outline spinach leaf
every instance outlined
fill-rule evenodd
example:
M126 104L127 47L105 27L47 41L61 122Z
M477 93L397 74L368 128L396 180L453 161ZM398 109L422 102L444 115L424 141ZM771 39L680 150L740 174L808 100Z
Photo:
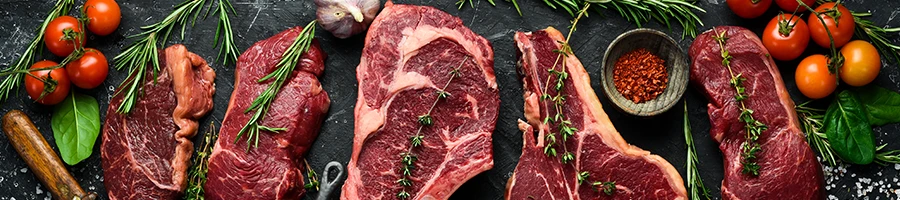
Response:
M878 126L894 123L900 123L900 94L887 89L875 86L870 86L868 87L861 88L854 91L858 94L860 102L864 105L867 111L869 121L871 125Z
M51 118L51 124L56 144L59 149L63 161L69 165L74 165L89 157L92 153L93 147L100 130L99 107L97 100L90 96L73 93L62 102L54 107L54 111Z
M855 164L865 165L873 162L875 151L873 132L870 125L865 111L856 94L849 91L843 91L837 97L828 109L825 118L826 134L835 152L845 161Z

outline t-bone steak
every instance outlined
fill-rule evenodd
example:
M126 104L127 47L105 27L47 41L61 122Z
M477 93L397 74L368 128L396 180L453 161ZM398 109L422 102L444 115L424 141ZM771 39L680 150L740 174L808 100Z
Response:
M389 1L369 29L357 73L358 83L358 99L355 109L355 136L353 142L353 150L348 167L348 178L342 190L342 199L395 199L404 188L398 182L401 178L401 157L409 148L417 158L410 176L411 184L406 190L410 195L410 199L446 199L463 183L474 176L493 167L492 136L498 115L499 96L493 68L493 51L488 41L465 27L460 19L432 7L393 4ZM433 124L429 126L421 125L417 118L429 111L432 106ZM424 140L420 146L411 149L411 137L417 133L420 126ZM449 96L440 100L437 94L445 86ZM452 73L458 68L459 75L450 81Z
M235 74L235 87L220 131L220 135L209 160L208 181L205 186L205 198L216 200L249 199L299 199L305 194L303 177L304 171L304 158L318 134L330 105L330 100L317 78L323 72L325 55L316 40L302 58L273 101L261 124L268 127L286 128L286 130L276 133L260 131L258 147L248 146L246 135L236 138L240 130L250 119L254 112L245 112L253 100L267 88L273 81L256 82L261 78L274 71L283 54L300 34L303 27L294 27L253 45L238 58Z
M147 73L144 80L142 94L135 104L130 114L121 114L117 111L123 100L122 90L127 88L120 88L110 101L103 129L101 148L102 165L104 174L104 183L110 199L179 199L187 185L186 170L191 165L190 160L194 148L191 139L196 133L198 128L198 120L211 110L213 105L212 97L215 91L214 83L215 73L201 57L188 51L183 45L173 45L160 53L159 74Z
M717 27L698 36L690 47L689 53L692 60L690 81L704 93L709 101L708 110L711 126L710 135L718 142L724 158L725 173L721 189L723 199L824 199L823 176L820 165L800 129L793 102L786 89L778 68L756 34L744 28L729 26ZM756 160L760 167L758 177L742 173L741 145L745 140L745 124L739 120L740 111L740 103L735 100L736 90L730 85L731 77L727 68L723 64L719 44L713 37L723 32L728 39L724 46L732 57L730 64L734 74L740 74L746 79L743 83L749 98L743 101L747 108L753 110L753 117L769 127L762 132L757 141L761 148Z
M609 120L591 86L590 78L579 60L573 55L562 57L565 62L556 59L561 55L554 50L561 49L560 41L565 41L564 36L556 29L551 27L535 32L517 32L514 37L518 48L518 70L524 86L525 112L527 122L519 121L519 127L523 132L524 144L521 157L507 186L506 199L521 200L539 199L546 200L597 199L686 199L686 191L681 177L674 167L661 157L626 143ZM564 80L562 113L576 130L572 137L564 141L560 133L560 122L546 119L558 115L553 98L541 99L545 94L554 97L558 94L555 88L558 76L551 74L550 69L564 70L570 76ZM551 156L544 151L551 143L548 134L553 134L557 144L548 147L556 150L556 156ZM563 164L561 158L566 150L574 154L574 160ZM614 182L615 188L602 185L592 185L596 182ZM579 173L587 173L587 177L582 181L578 181ZM604 186L611 190L604 191Z

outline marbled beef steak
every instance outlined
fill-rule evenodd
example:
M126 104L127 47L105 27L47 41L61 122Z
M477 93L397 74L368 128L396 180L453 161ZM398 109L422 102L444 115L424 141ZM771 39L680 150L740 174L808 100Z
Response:
M255 98L267 88L271 81L259 83L259 79L274 71L283 54L290 46L302 31L303 27L294 27L253 45L238 58L235 74L235 87L220 131L220 135L209 161L208 181L205 186L205 198L217 200L259 199L299 199L305 192L303 187L304 157L317 136L330 104L330 100L317 78L323 73L325 55L316 40L302 57L296 68L272 103L269 110L260 123L265 126L286 128L286 131L275 133L260 131L258 147L248 147L247 136L236 138L239 131L250 119L254 112L244 112Z
M563 141L560 135L560 127L555 124L544 123L545 117L558 115L553 101L540 99L545 93L551 96L556 96L558 92L552 86L544 91L548 83L554 85L558 77L550 74L549 69L553 69L559 54L554 51L561 48L560 41L565 41L564 36L557 30L551 27L537 32L516 32L515 37L519 57L518 70L524 86L525 110L526 122L520 121L519 126L523 133L524 143L523 150L517 166L507 185L506 199L523 200L537 199L550 200L593 199L686 199L686 193L682 178L673 166L662 158L625 142L608 118L592 88L589 76L576 56L565 57L565 70L569 75L562 90L565 101L562 111L573 127L577 129L572 138ZM557 156L549 156L543 151L549 143L546 136L551 133L555 134L559 143L550 147L557 149ZM606 195L601 186L591 186L595 182L615 182L615 192ZM560 158L566 148L576 156L572 162L563 165ZM578 174L585 172L590 175L580 184L577 178ZM562 70L561 60L554 69ZM565 142L565 147L561 147L561 142Z
M823 176L820 165L800 130L793 102L785 88L779 70L758 37L751 31L741 27L725 26L715 28L702 34L696 38L691 47L689 53L692 60L690 81L702 91L709 101L708 112L711 124L710 135L718 142L724 157L725 174L721 189L723 199L824 199ZM735 99L736 91L730 84L731 77L726 66L723 66L719 43L712 37L723 32L728 39L725 46L732 57L731 67L735 74L740 74L747 79L743 83L750 98L743 101L748 108L754 111L753 116L758 120L767 125L768 129L761 134L758 140L762 150L758 155L757 161L760 166L759 177L742 173L741 145L745 140L744 122L739 121L740 105Z
M193 148L191 140L198 128L197 120L205 115L213 106L212 97L215 90L214 83L215 73L201 57L189 51L182 45L174 45L165 49L160 55L160 70L155 80L153 72L146 74L143 92L130 114L124 115L116 112L124 98L119 92L110 101L103 129L101 148L102 165L104 174L104 183L110 199L178 199L187 185L186 171L189 166Z
M417 117L427 112L434 105L432 126L422 126L423 143L411 152L418 157L410 176L411 186L405 189L411 194L410 199L446 199L467 180L493 166L491 137L498 116L499 96L493 69L493 51L488 41L465 27L460 19L432 7L394 4L388 1L384 9L376 18L368 32L360 63L357 69L358 87L358 100L355 109L355 133L351 158L348 167L348 178L343 187L341 199L349 200L362 199L396 199L398 193L404 188L397 182L401 177L401 157L411 146L410 140L420 126ZM450 97L437 101L437 93L446 83ZM451 71L458 66L460 75L450 82Z

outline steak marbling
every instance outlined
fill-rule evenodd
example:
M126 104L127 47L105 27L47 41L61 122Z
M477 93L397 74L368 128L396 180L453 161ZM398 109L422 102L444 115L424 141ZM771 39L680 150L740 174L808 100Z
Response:
M449 84L446 90L451 96L439 101L431 114L434 118L434 124L423 128L424 142L412 152L418 157L411 174L412 186L406 190L411 194L410 199L446 199L463 183L477 174L492 168L493 164L491 137L498 116L499 96L493 69L493 51L488 41L465 27L460 19L432 7L394 4L388 1L384 9L376 18L368 32L357 74L359 85L358 99L355 112L355 133L351 158L348 167L348 178L343 187L341 199L395 199L402 188L397 182L400 178L401 156L410 146L410 137L416 133L419 126L416 117L427 112L437 97L436 93L447 83L454 68L459 67L460 75Z
M742 27L725 26L717 27L698 36L691 46L689 53L692 60L690 81L704 93L709 101L708 112L711 124L710 135L718 142L724 158L725 174L721 189L723 199L824 199L823 176L820 165L800 130L793 102L786 90L778 69L755 33ZM760 167L759 176L742 174L741 145L745 140L745 130L743 122L739 121L740 105L735 99L736 92L730 84L730 75L727 68L722 63L721 48L713 36L724 31L728 38L725 46L732 57L731 67L735 74L740 74L747 79L743 83L749 98L743 101L748 109L752 109L754 118L768 126L768 130L762 132L758 140L762 150L757 155L757 161Z
M130 114L124 115L116 112L124 98L119 92L125 88L120 88L116 95L110 101L103 129L101 148L102 165L104 174L104 183L110 199L179 199L187 184L186 171L189 166L193 148L191 138L196 134L198 126L197 120L212 109L212 99L215 89L213 81L215 73L201 57L190 52L182 45L174 45L165 49L160 55L160 71L154 82L155 73L147 73L143 87L143 95L139 98Z
M573 137L564 142L567 148L574 153L574 163L566 164L561 163L560 158L564 151L560 144L554 145L558 152L556 157L545 155L544 148L549 144L545 137L551 133L555 133L558 141L563 141L559 134L559 125L544 123L544 118L558 114L552 101L540 100L546 90L549 96L554 96L558 93L553 89L543 90L547 83L553 84L558 79L546 80L551 76L548 70L553 68L559 54L553 51L561 48L559 41L565 41L564 36L556 29L550 27L543 30L529 33L517 32L514 37L518 48L519 64L519 71L525 90L525 117L528 123L520 121L519 126L523 132L524 144L519 162L507 185L506 199L523 200L537 199L552 200L587 199L686 199L686 192L681 177L675 168L663 158L629 144L621 137L604 111L591 85L589 77L581 63L575 56L564 57L569 78L565 80L563 113L572 122L570 126L577 129ZM615 192L609 195L590 185L594 182L615 182ZM581 185L576 177L579 172L588 172L589 176Z
M254 112L244 112L255 98L267 88L272 81L260 82L256 81L275 70L283 52L288 49L301 32L303 27L294 27L253 45L238 58L235 74L235 87L220 131L220 135L209 161L208 181L205 186L205 198L210 199L299 199L305 193L303 177L304 168L303 159L316 137L330 105L330 100L317 78L323 73L325 55L316 40L302 57L296 68L272 103L267 113L261 122L263 126L286 128L286 130L278 133L260 131L258 147L248 147L246 135L236 139L238 132L250 119Z

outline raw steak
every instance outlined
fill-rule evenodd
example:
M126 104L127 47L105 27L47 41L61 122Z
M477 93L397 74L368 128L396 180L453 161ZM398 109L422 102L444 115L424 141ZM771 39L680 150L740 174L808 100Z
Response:
M253 45L238 58L235 74L235 87L220 131L220 135L209 161L208 181L205 186L205 198L210 199L299 199L305 192L303 187L304 157L317 136L330 104L330 100L317 78L323 72L325 55L316 40L303 56L291 76L287 80L261 122L263 126L285 128L286 131L275 133L260 131L258 147L247 146L247 135L236 138L239 131L250 119L254 112L245 112L253 100L267 88L272 81L260 83L256 81L275 70L282 56L302 31L303 27L294 27Z
M710 135L718 142L724 157L725 174L721 189L723 199L824 199L823 176L820 165L800 130L793 102L786 90L778 69L755 33L744 28L727 26L717 27L698 36L692 44L689 53L692 61L690 81L704 93L709 101L708 112L711 124ZM758 155L757 161L760 166L759 177L742 173L741 152L741 145L745 140L745 132L744 123L739 121L740 105L735 99L736 92L730 84L731 76L723 63L719 45L713 38L717 32L726 32L728 39L725 46L732 57L731 66L735 74L740 74L747 79L743 83L750 98L743 101L749 109L753 110L755 119L767 125L768 129L761 134L758 140L762 150Z
M147 73L143 87L143 95L139 98L130 114L123 115L116 112L123 100L123 95L116 95L110 101L103 129L103 140L101 144L101 152L104 181L110 199L175 199L180 197L187 184L186 171L190 164L190 159L194 148L191 139L196 133L198 126L197 120L211 110L213 105L212 97L215 91L214 83L215 73L201 57L189 51L182 45L174 45L165 49L160 55L160 70L154 83L154 73Z
M519 162L507 186L506 199L520 200L525 199L686 199L686 192L681 177L674 167L661 157L626 143L609 120L591 86L589 77L581 63L575 56L565 57L565 71L569 74L569 78L565 80L563 113L577 130L573 137L563 142L558 125L554 122L544 123L544 118L558 114L553 101L539 99L546 93L551 96L557 96L557 91L552 88L545 90L547 82L554 86L557 80L555 75L551 77L549 70L553 68L559 54L553 51L561 48L559 41L565 41L564 36L556 29L550 27L543 30L529 33L517 32L514 37L518 47L519 71L525 90L525 117L528 122L519 121L519 127L523 131L524 145ZM550 143L546 136L551 133L555 133L558 143L550 147L557 149L557 156L548 156L543 149ZM595 182L615 182L615 191L608 195L602 190L602 186L591 186ZM574 154L574 161L564 165L560 158L566 148ZM590 175L580 185L576 178L580 172L586 172ZM555 69L560 70L563 66L558 63Z
M499 96L493 69L493 51L488 41L465 27L460 19L432 7L393 4L389 1L369 29L357 74L359 85L358 99L355 112L355 134L351 159L348 165L348 178L343 188L342 199L395 199L402 188L398 181L401 177L401 154L410 149L410 139L420 127L417 117L428 112L429 108L435 105L431 115L434 119L432 126L423 126L424 144L411 151L418 158L411 173L412 186L406 189L411 195L411 199L446 199L465 181L493 166L491 137L498 116ZM437 101L437 92L447 84L446 92L451 94L448 98ZM460 75L449 82L451 71L458 67Z

